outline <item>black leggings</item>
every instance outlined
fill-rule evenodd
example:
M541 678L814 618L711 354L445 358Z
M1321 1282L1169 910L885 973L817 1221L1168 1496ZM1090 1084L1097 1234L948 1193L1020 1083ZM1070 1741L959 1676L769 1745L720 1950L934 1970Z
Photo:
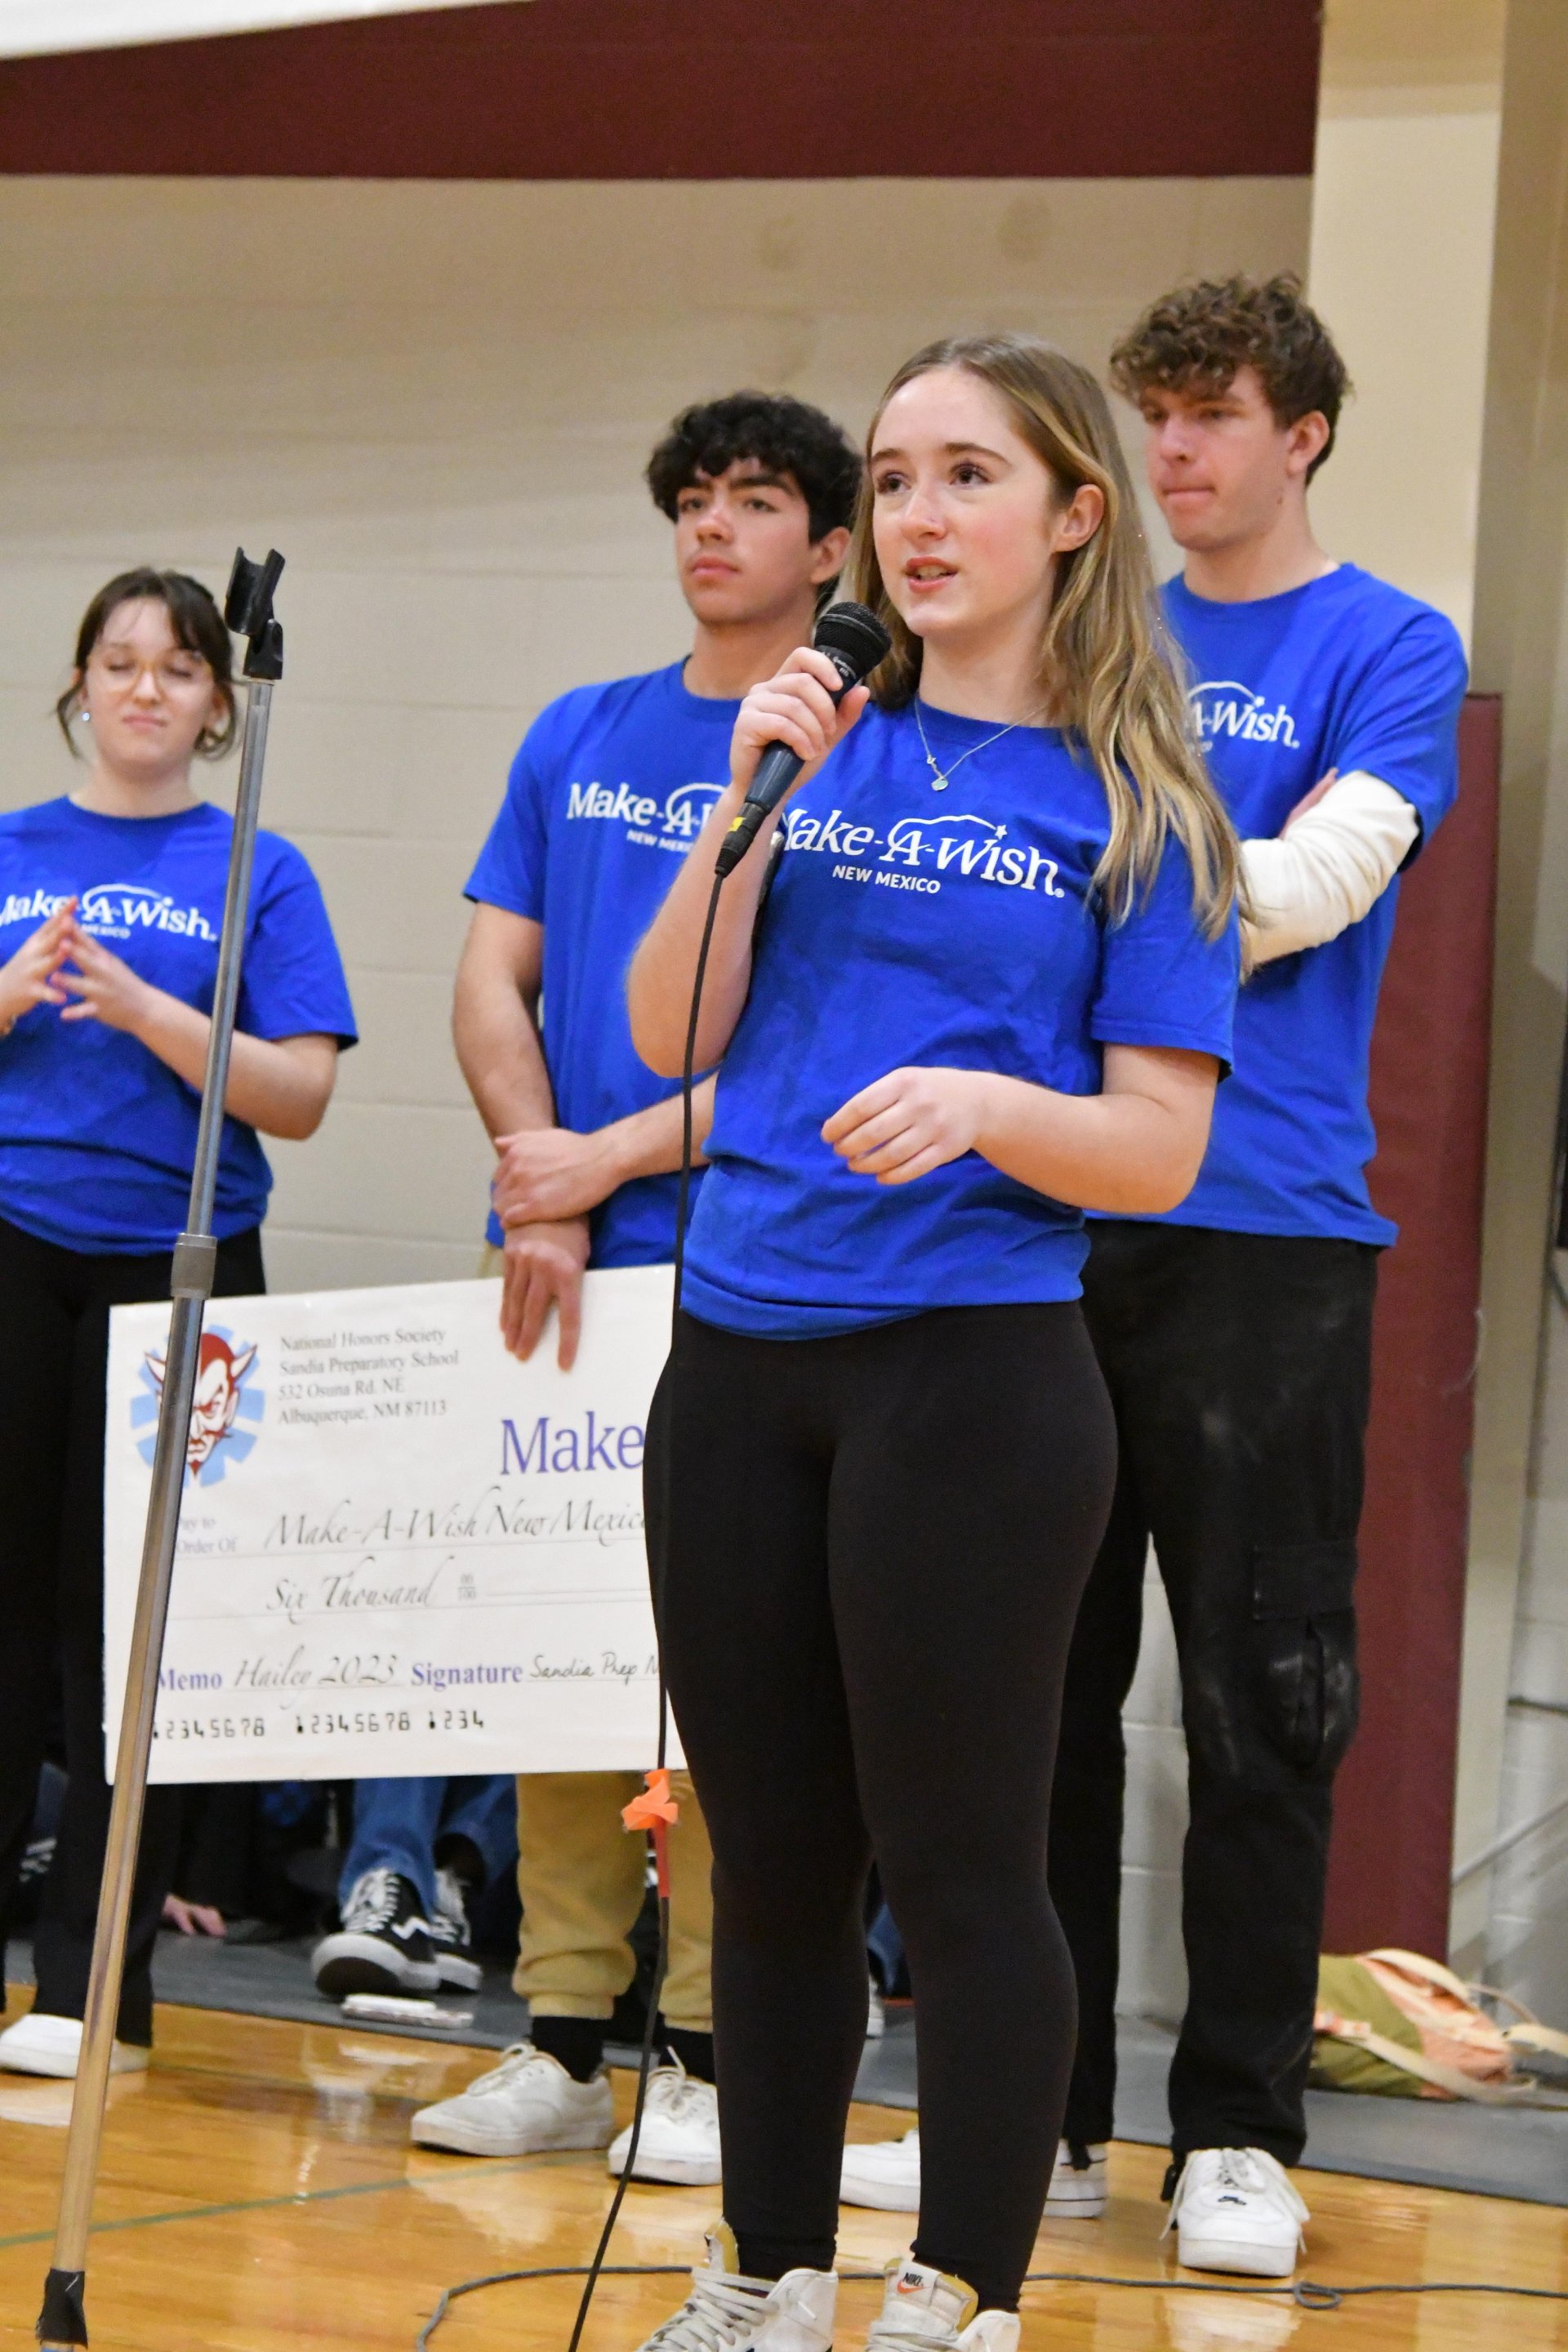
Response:
M103 1462L110 1307L170 1297L171 1255L90 1255L59 1248L0 1220L0 1489L5 1498L0 1577L0 1903L8 1898L32 1817L57 1672L61 1695L68 1786L34 1948L39 2012L79 2019L83 2015L111 1794L106 1782L102 1726ZM152 2042L151 1953L174 1864L184 1797L179 1787L150 1789L130 1927L118 2032L122 2041ZM216 1294L258 1293L265 1286L258 1231L219 1244Z
M1037 2235L1064 2108L1076 2028L1072 1970L1046 1883L1047 1829L1063 1672L1079 1598L1104 1527L1114 1478L1114 1431L1107 1395L1076 1304L942 1309L839 1337L785 1343L733 1335L685 1317L653 1411L647 1482L653 1560L667 1559L660 1617L671 1698L715 1850L714 2010L726 2217L737 2234L742 2270L764 2277L833 2262L842 2142L868 2013L861 1893L872 1856L906 1943L917 2006L923 2195L916 2257L970 2283L984 2308L1013 2309ZM666 1462L671 1518L663 1548Z

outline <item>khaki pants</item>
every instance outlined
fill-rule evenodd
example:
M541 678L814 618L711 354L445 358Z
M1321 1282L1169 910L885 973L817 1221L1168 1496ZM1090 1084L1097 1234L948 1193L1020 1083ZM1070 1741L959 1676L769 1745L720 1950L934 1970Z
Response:
M627 1937L644 1904L647 1840L624 1830L619 1809L643 1790L642 1775L628 1771L524 1775L518 1780L519 1884L523 1916L514 1986L536 2014L606 2021L635 1973ZM711 2031L710 1956L712 1929L711 1855L707 1829L686 1773L670 1778L680 1813L668 1838L670 1891L669 1958L661 2003L669 2025L699 2032Z
M519 1885L523 1916L514 1986L537 2015L606 2021L635 1973L628 1937L645 1900L646 1839L625 1831L620 1809L643 1790L642 1775L627 1771L523 1775L518 1780ZM668 1832L670 1948L661 2005L667 2022L679 2030L711 2031L710 1956L712 1929L711 1848L689 1775L676 1771L671 1781L680 1817ZM487 1245L479 1273L500 1276L501 1251Z

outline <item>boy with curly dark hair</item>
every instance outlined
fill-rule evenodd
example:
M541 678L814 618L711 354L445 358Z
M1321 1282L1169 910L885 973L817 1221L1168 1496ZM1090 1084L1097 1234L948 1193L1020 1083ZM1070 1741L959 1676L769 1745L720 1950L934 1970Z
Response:
M808 542L816 543L852 521L862 473L861 457L838 426L819 409L791 397L743 391L689 406L677 416L649 458L645 478L656 505L673 522L679 521L683 501L700 481L719 482L741 463L753 479L767 476L792 484L805 506ZM705 622L700 607L694 605L700 633Z
M1287 2277L1309 2215L1284 2170L1300 2157L1335 1769L1356 1727L1357 1685L1353 1601L1376 1259L1395 1231L1373 1207L1364 1173L1376 1143L1366 1103L1370 1039L1403 869L1453 802L1465 659L1455 629L1437 611L1321 549L1310 528L1306 488L1330 452L1349 379L1331 338L1290 277L1189 284L1156 301L1112 352L1112 381L1144 419L1148 479L1185 562L1164 590L1165 612L1189 667L1192 712L1243 843L1254 971L1237 1008L1234 1075L1219 1090L1204 1172L1180 1209L1160 1219L1095 1221L1084 1305L1117 1409L1121 1469L1110 1526L1084 1599L1069 1666L1051 1831L1051 1887L1075 1955L1082 2012L1067 2136L1089 2149L1111 2131L1124 1759L1121 1714L1137 1660L1145 1557L1151 1536L1173 1612L1181 1672L1192 1814L1184 1856L1184 1929L1191 1991L1170 2081L1173 2211L1184 2265Z
M563 1368L576 1353L584 1268L668 1263L673 1255L682 1120L679 1088L648 1072L632 1047L625 996L626 966L730 773L730 741L742 698L803 642L843 562L860 479L860 459L837 424L800 399L747 391L688 407L656 447L646 472L654 500L673 523L677 576L695 625L689 655L658 671L568 692L535 719L514 761L505 800L468 886L474 910L457 982L453 1028L461 1066L498 1154L489 1238L507 1345L526 1359L554 1307ZM645 1853L620 1822L638 1774L527 1774L517 1783L522 1941L514 1983L531 2006L531 2038L465 2091L415 2116L416 2142L479 2156L606 2147L612 2172L627 2162L629 2134L616 2132L603 2052L614 2005L634 1974L629 1935L643 1907ZM665 2062L652 2077L637 2160L639 2178L700 2185L721 2178L710 2011L711 1852L689 1780L678 1774L681 1820L669 1840L671 1941L662 2000ZM700 1149L711 1116L712 1082L697 1090L694 1130Z

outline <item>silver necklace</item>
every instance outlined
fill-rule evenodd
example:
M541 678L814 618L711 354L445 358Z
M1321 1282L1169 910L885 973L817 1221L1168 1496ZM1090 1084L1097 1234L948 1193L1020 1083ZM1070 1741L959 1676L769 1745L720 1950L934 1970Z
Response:
M918 697L913 701L914 714L926 761L931 772L931 790L940 792L947 788L957 767L1016 729L1022 722L1009 722L963 752L944 772L931 751L925 730Z

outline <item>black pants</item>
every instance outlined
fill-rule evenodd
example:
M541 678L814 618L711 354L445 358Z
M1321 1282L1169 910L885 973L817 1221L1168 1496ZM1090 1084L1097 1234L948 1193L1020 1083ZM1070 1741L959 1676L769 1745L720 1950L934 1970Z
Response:
M34 1946L39 2012L79 2019L84 2011L111 1792L106 1782L102 1725L103 1465L110 1307L169 1297L171 1255L82 1255L56 1247L0 1221L0 1489L5 1498L0 1555L0 1886L10 1888L31 1822L55 1673L60 1677L68 1789ZM119 2029L121 2039L146 2045L152 2039L151 1955L178 1839L184 1792L167 1786L150 1789L129 1934ZM259 1292L264 1286L259 1234L256 1230L219 1244L216 1289L220 1296Z
M1112 2129L1124 1760L1121 1712L1138 1657L1144 1559L1151 1535L1170 1604L1180 1661L1191 1804L1182 1887L1190 1998L1169 2082L1174 2157L1215 2146L1260 2146L1289 2165L1300 2157L1334 1773L1354 1731L1358 1696L1352 1605L1377 1252L1369 1244L1105 1222L1094 1227L1084 1307L1117 1414L1121 1465L1111 1520L1084 1598L1069 1660L1050 1835L1050 1885L1075 1957L1081 2021L1067 2125L1073 2139L1104 2140Z
M842 1337L784 1343L734 1336L686 1318L655 1406L647 1482L657 1565L668 1467L670 1507L661 1630L674 1709L715 1849L714 2016L726 2213L752 2275L832 2262L844 2126L863 2042L868 2001L861 1895L872 1854L906 1943L918 2011L923 2196L917 2256L969 2282L985 2307L1012 2308L1034 2244L1062 2116L1075 2029L1071 1966L1046 1886L1046 1839L1061 1679L1078 1599L1105 1523L1113 1477L1112 1418L1077 1305L944 1309Z

